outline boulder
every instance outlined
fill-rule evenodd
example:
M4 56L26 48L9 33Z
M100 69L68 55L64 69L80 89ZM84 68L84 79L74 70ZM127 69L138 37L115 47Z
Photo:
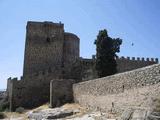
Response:
M120 120L129 120L130 119L132 115L134 110L132 109L126 109L122 114L120 118Z
M37 111L33 111L29 113L28 114L28 118L32 120L32 119L36 120L49 119L57 119L64 118L68 116L70 116L77 113L78 112L80 111L76 110L69 110L62 108L55 108L53 109L49 109Z

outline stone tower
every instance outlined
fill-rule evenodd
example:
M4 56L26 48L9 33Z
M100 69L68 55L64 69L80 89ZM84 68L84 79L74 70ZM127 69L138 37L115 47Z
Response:
M64 31L63 24L54 23L50 22L43 22L45 23L39 22L28 22L26 29L26 40L25 49L24 66L23 75L24 77L37 72L47 70L47 69L49 70L57 68L60 68L62 64L63 51L64 35Z
M25 77L34 74L38 73L40 71L47 71L45 70L52 71L56 71L56 76L62 76L62 70L66 72L65 67L70 66L75 60L79 58L79 38L75 35L71 33L65 33L64 30L64 25L60 23L44 22L28 22L26 29L26 37L25 52L24 63L23 76Z
M31 108L40 105L49 101L50 95L53 91L55 93L53 97L55 99L52 101L63 100L61 102L68 101L70 97L72 99L71 85L74 83L96 78L95 59L84 59L79 57L79 45L80 39L76 35L72 33L68 33L64 31L64 25L60 23L46 22L38 22L28 21L26 28L26 40L25 47L24 64L23 75L19 81L17 78L9 78L7 82L7 93L8 99L10 106L10 110L15 110L15 108L20 107ZM122 57L116 59L118 64L118 72L122 72L153 64L158 63L158 59L144 60L143 57L141 61L140 58L130 60L130 58L126 58ZM50 86L50 85L52 85L52 89L50 93Z
M79 58L79 38L74 34L70 33L66 33L64 30L64 25L60 23L46 22L36 22L30 21L27 23L26 30L26 38L25 49L24 62L23 75L20 80L8 78L7 88L7 92L9 100L10 106L10 110L15 110L15 108L20 107L18 106L29 108L33 107L38 106L49 101L49 97L50 81L58 81L62 79L67 81L65 82L68 83L70 78L74 78L71 73L71 70L73 66L73 63L77 61Z

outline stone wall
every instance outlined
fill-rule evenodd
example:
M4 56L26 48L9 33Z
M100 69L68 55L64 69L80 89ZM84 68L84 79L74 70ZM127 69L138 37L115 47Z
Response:
M71 79L58 79L56 80L52 80L50 83L50 107L54 108L55 107L60 107L58 106L65 104L63 103L68 103L73 102L73 93L72 86L75 82L75 80Z
M145 58L147 59L138 57L137 58L133 57L126 57L126 58L122 56L123 57L117 57L116 59L117 63L117 67L118 73L120 73L136 69L151 65L159 63L158 62L158 58L153 59L155 58Z
M76 76L72 72L73 66L76 62L79 57L79 39L75 34L69 33L65 33L64 30L64 24L60 23L46 22L38 22L30 21L27 23L26 30L26 36L25 51L24 60L23 77L19 80L16 79L18 78L12 79L11 78L8 80L7 89L7 95L8 93L11 109L12 110L13 110L17 107L21 106L22 107L28 108L37 106L49 101L49 92L50 82L51 80L64 79L81 79L79 75L77 73Z
M81 58L83 59L80 59L81 68L82 74L81 72L82 76L80 77L82 77L82 81L85 81L93 79L98 78L97 72L95 68L95 59L87 59Z
M118 74L111 76L106 77L88 81L76 84L73 85L73 89L75 102L77 102L81 104L82 105L87 106L90 108L95 108L93 109L99 108L106 111L106 110L110 110L113 106L117 106L117 109L122 109L122 104L124 108L125 107L129 107L135 104L136 102L135 106L138 107L142 101L150 92L149 91L145 91L141 93L140 89L144 88L144 87L153 85L159 83L160 85L160 64L155 64L157 65L154 65L142 68L128 72ZM128 91L135 91L133 95L132 92ZM136 101L132 103L131 101ZM148 90L153 87L150 87ZM143 97L141 99L140 95L141 96Z
M139 58L131 57L133 58L127 57L126 58L122 56L123 57L118 57L116 58L117 66L117 73L121 73L124 72L129 71L140 68L151 65L159 63L158 62L158 58L145 58L147 59L143 58L141 58L137 57ZM95 68L95 64L96 60L95 61L95 56L93 55L92 59L86 59L82 58L80 59L81 63L82 71L82 80L84 81L98 78L97 72Z
M12 78L14 79L9 78L7 84L7 93L9 97L10 106L10 110L15 110L15 108L19 107L32 108L40 105L45 103L49 101L50 95L49 90L50 92L50 81L54 79L62 79L58 77L63 75L59 75L53 70L52 70L48 72L48 70L45 71L39 71L39 72L26 77L21 77L21 79L19 80L16 78Z
M28 21L26 28L26 39L25 48L24 63L23 76L20 80L14 79L9 79L7 86L7 95L8 93L11 109L12 111L17 107L21 106L22 107L34 107L44 103L45 102L49 101L49 88L51 80L64 79L73 79L77 82L81 82L81 80L87 80L97 78L95 67L95 59L87 59L79 58L79 44L80 40L75 34L69 33L64 32L64 26L62 23L44 22L38 22ZM119 67L118 66L119 72L123 72L145 66L154 64L159 60L147 59L147 61L138 59L136 60L131 60L123 58L118 58L117 60ZM70 81L68 84L64 81L62 84L70 85ZM59 80L58 83L56 81L55 84L59 84ZM53 88L55 87L53 84Z

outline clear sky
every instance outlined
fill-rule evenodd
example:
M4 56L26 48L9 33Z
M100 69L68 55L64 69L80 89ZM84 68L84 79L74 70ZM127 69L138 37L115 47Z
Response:
M6 88L6 79L11 76L12 77L20 77L22 74L23 67L25 35L26 25L27 21L50 21L57 22L61 21L65 26L65 31L72 32L78 35L80 39L80 55L83 57L91 58L92 54L95 54L95 46L93 43L99 30L106 28L108 32L111 37L119 37L123 40L123 44L121 48L120 56L151 57L158 57L159 59L160 53L160 0L0 0L0 89ZM134 46L131 44L134 43Z

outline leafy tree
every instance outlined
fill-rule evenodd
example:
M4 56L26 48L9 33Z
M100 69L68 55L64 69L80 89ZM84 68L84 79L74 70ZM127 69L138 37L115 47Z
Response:
M122 39L118 38L113 38L109 37L106 29L102 30L100 30L98 36L97 34L97 38L94 43L96 46L96 69L98 73L99 78L100 77L104 77L106 76L115 74L117 71L117 64L115 59L117 55L115 54L118 52L120 52L120 46L122 43Z

